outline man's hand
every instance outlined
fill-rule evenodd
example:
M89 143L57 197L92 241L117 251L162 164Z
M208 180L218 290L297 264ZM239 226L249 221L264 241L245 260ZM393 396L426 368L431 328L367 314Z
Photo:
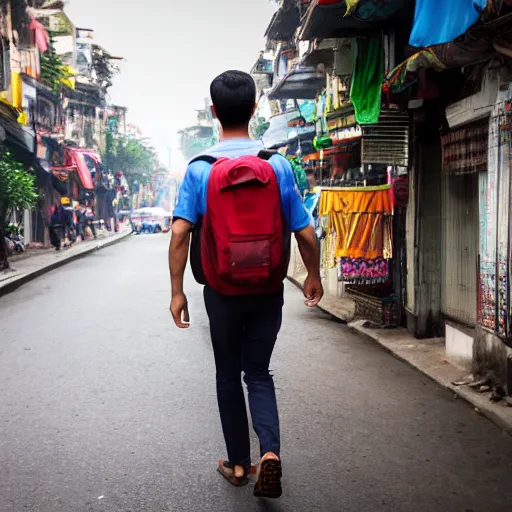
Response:
M308 275L305 281L304 286L303 292L306 299L305 305L312 308L318 305L324 294L323 288L320 277L317 275Z
M301 256L308 272L308 276L305 281L304 286L304 295L306 298L305 305L311 308L317 306L323 296L323 288L320 277L320 258L319 245L314 228L310 225L295 234L298 244Z
M188 301L184 293L173 295L170 306L170 310L174 321L177 327L181 329L187 329L190 325L190 318L188 308Z

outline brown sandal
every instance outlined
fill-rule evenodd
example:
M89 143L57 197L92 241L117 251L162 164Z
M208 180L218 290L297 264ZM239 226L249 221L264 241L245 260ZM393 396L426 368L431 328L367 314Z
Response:
M266 459L261 464L259 474L253 493L255 497L268 498L276 499L281 497L282 493L282 487L281 483L282 473L281 461L274 459Z
M256 475L256 466L252 465L248 471L244 468L244 475L240 477L235 476L234 466L228 461L220 460L217 469L220 474L229 482L233 485L239 487L247 485L249 482L249 478Z

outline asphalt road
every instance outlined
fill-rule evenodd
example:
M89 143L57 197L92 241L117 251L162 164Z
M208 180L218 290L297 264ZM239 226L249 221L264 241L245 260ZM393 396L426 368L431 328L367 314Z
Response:
M252 498L252 488L232 488L215 471L217 460L225 454L216 405L213 361L200 288L189 279L187 286L192 316L191 330L179 332L173 328L168 310L169 288L166 264L167 236L139 236L59 269L0 299L0 512L136 512L235 511L503 512L512 510L512 440L471 408L374 344L354 334L316 310L305 310L299 291L287 284L284 325L272 365L275 371L283 432L284 497L276 503Z

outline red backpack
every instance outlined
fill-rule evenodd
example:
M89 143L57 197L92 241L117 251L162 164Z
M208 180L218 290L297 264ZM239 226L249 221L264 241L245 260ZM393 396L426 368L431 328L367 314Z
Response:
M197 158L213 164L208 181L205 214L193 233L191 251L192 268L197 281L210 286L224 296L271 294L279 291L285 278L289 259L289 239L283 221L280 192L276 174L268 160L274 153L262 152L257 156L245 156L233 159L205 157Z

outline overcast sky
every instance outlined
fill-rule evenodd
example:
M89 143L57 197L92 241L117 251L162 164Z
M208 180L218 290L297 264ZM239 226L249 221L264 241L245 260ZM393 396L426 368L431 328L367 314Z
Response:
M264 32L277 5L270 0L152 0L131 1L110 0L70 0L66 12L77 27L94 29L96 42L116 56L124 57L126 61L121 65L122 74L117 77L110 92L113 103L129 107L128 121L139 126L158 150L164 163L168 161L167 145L176 146L176 131L195 122L195 109L201 109L209 92L209 84L216 75L227 69L250 70L264 44ZM173 168L182 165L182 158L173 151Z

